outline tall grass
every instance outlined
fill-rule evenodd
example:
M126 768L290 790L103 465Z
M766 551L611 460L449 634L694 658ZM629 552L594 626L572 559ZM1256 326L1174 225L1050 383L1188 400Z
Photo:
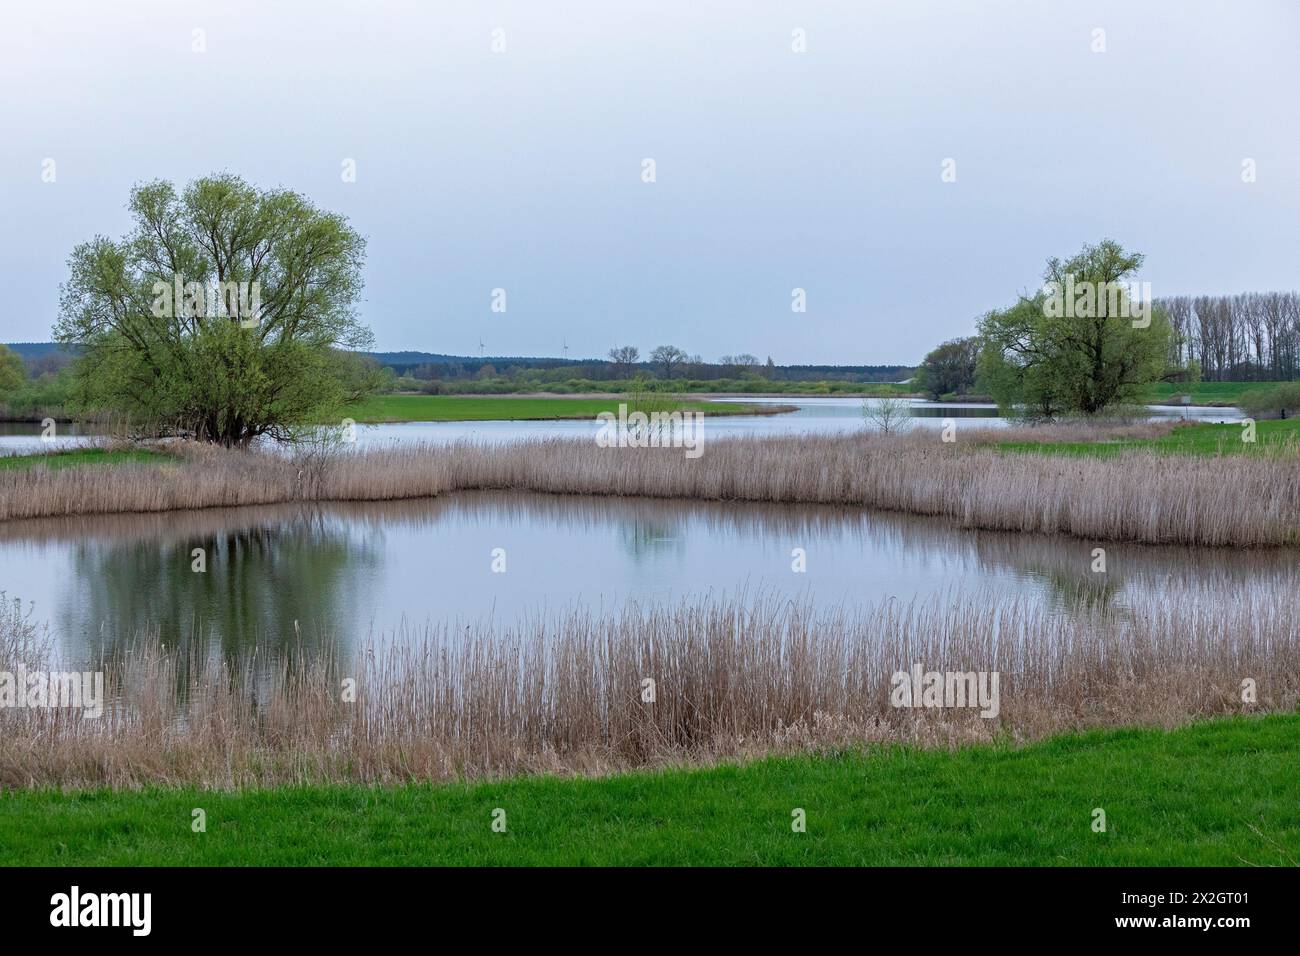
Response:
M148 635L102 664L112 704L98 720L64 710L0 709L0 786L268 785L288 782L441 780L539 772L594 772L892 741L945 745L1003 737L1026 740L1069 729L1139 723L1172 726L1199 716L1294 710L1300 697L1300 659L1292 576L1230 604L1192 606L1174 597L1145 599L1128 610L1065 618L1010 600L960 599L821 610L764 596L712 597L678 605L553 613L502 630L487 624L461 633L443 627L372 643L351 662L319 654L262 656L255 652L233 661L163 645ZM1000 714L993 720L967 709L900 709L890 705L891 675L916 663L937 671L988 671L1000 674ZM14 634L0 641L0 668L42 664L28 626L12 614L0 620ZM1243 704L1240 688L1247 677L1257 682L1257 703ZM346 679L355 679L355 700L345 700Z
M1239 547L1293 544L1300 540L1300 460L1292 449L1272 454L1171 459L1147 450L1124 451L1103 459L1046 455L1007 455L973 443L944 444L932 433L919 431L904 436L805 436L721 439L705 443L703 457L690 459L674 448L598 448L593 441L546 439L496 446L469 442L440 445L399 445L308 461L271 453L184 446L172 465L57 470L41 467L0 472L0 520L51 516L164 511L302 501L377 501L432 496L456 490L503 489L585 495L630 495L671 498L843 504L951 518L963 526L1019 532L1061 533L1090 539Z

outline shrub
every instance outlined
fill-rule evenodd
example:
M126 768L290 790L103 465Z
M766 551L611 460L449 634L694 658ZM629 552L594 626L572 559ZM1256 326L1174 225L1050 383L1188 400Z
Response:
M1257 389L1245 393L1239 401L1239 406L1253 417L1273 417L1286 418L1300 415L1300 382L1290 382L1266 389Z

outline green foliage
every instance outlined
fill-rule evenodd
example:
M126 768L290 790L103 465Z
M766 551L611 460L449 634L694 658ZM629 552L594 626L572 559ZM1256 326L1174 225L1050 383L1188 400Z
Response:
M1300 382L1290 382L1277 385L1268 389L1255 389L1242 394L1238 403L1243 410L1256 417L1270 415L1282 418L1293 418L1300 417Z
M73 383L70 371L65 369L55 373L46 373L34 379L28 379L17 389L6 394L0 392L0 402L3 406L5 417L11 419L37 419L47 416L64 417L71 398Z
M935 400L950 396L964 395L974 386L980 342L977 336L953 339L943 343L927 354L912 384Z
M1068 412L1095 415L1114 405L1141 402L1153 384L1167 374L1166 357L1170 353L1174 333L1163 310L1136 300L1126 291L1130 278L1142 264L1142 255L1125 252L1118 244L1107 239L1067 260L1049 259L1044 289L1008 309L991 311L979 322L982 345L977 372L980 383L1006 413L1047 420Z
M1039 329L1043 322L1041 303L1030 299L1024 299L1008 309L991 311L980 321L979 332L982 345L977 364L978 388L993 398L1005 416L1049 421L1067 411L1066 399L1055 370L1049 362Z
M121 242L99 237L77 246L69 259L70 277L63 287L56 339L82 347L74 367L73 403L83 411L111 411L155 432L187 434L227 445L244 445L262 435L288 440L313 423L340 418L344 406L369 391L376 382L376 370L352 352L371 346L371 335L356 319L353 306L360 291L364 243L341 216L322 212L298 194L283 190L259 191L235 176L221 175L194 181L182 193L161 180L134 188L129 203L135 227Z
M0 344L0 401L6 400L9 396L23 387L27 380L26 366L21 357L6 346Z

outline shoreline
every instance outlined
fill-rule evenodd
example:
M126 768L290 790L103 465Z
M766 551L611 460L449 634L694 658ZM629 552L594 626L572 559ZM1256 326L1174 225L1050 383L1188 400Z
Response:
M705 404L717 407L690 409L682 407L666 409L660 411L698 411L707 417L768 416L791 413L798 410L796 405L758 405L733 407L731 403L716 402L705 396L666 393L654 399L678 406ZM552 414L527 414L495 418L474 417L426 418L408 418L389 416L355 417L354 421L360 425L397 424L451 424L473 422L548 421L594 420L595 415L585 412ZM614 403L608 411L616 411L618 402L632 404L634 400L626 394L610 393L606 394L544 395L484 395L444 396L398 395L389 397L433 399L442 401L525 400L608 401ZM110 426L110 422L103 419L55 416L53 420L60 425L91 426ZM8 417L0 415L0 425L9 424L41 425L47 417L17 416ZM334 422L321 422L321 426L333 426Z
M682 402L717 402L747 399L845 399L894 398L921 401L931 406L996 406L988 396L965 396L948 399L932 399L921 393L839 392L659 392L651 393L654 397ZM521 392L517 393L464 393L430 396L411 393L398 393L390 397L403 398L427 398L447 400L579 400L630 401L628 393L609 392L562 393ZM430 424L487 421L549 421L582 420L592 416L577 413L497 418L457 418L423 419L388 417L357 418L358 425L419 423ZM58 425L92 426L110 424L103 418L71 416L61 412L53 415L0 415L0 425L41 425L46 418L52 418ZM716 417L787 414L798 410L797 404L757 406L739 410L702 409L704 415ZM1232 401L1210 401L1182 403L1155 400L1141 403L1144 407L1163 409L1217 409L1238 408Z

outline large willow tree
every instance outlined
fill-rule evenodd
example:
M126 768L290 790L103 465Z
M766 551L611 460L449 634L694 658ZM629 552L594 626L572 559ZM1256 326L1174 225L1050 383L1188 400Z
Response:
M1130 295L1131 280L1143 263L1143 255L1126 251L1112 240L1104 240L1065 260L1050 259L1044 274L1045 288L1008 308L987 313L978 324L981 346L976 377L1005 412L1047 420L1066 413L1096 415L1113 406L1141 402L1152 384L1174 371L1166 366L1174 335L1164 309L1143 296Z
M358 321L353 307L361 290L365 243L342 216L324 212L298 194L283 189L259 190L234 175L221 175L195 180L181 192L162 180L134 187L129 202L134 228L119 242L100 236L77 246L69 258L70 276L61 288L61 312L53 333L59 341L77 347L74 399L84 410L109 411L155 433L188 435L229 446L244 446L261 436L290 441L313 424L340 421L343 408L370 387L371 371L357 352L371 346L372 334Z

